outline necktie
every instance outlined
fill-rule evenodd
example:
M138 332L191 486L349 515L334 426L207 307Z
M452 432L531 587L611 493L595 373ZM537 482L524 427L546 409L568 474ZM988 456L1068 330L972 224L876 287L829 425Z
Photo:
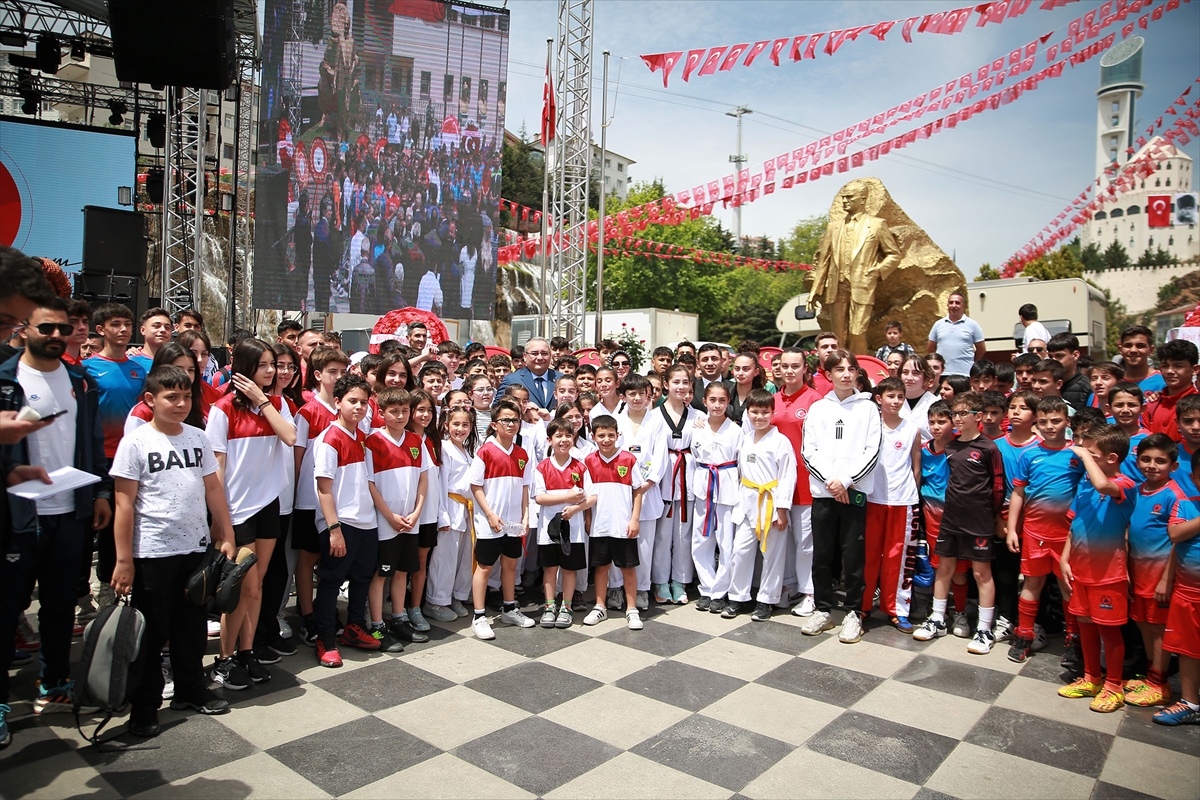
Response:
M546 407L545 380L541 377L536 377L536 383L539 396L539 403L542 407Z

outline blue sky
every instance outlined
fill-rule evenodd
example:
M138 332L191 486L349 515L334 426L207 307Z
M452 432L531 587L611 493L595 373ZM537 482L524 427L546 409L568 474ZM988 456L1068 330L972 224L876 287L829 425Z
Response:
M724 112L742 103L757 113L744 117L743 150L758 171L763 161L905 101L1053 30L1060 42L1070 21L1103 4L1097 0L1071 3L1053 11L1040 11L1037 0L1021 18L976 29L974 16L962 33L952 36L914 34L912 44L904 43L897 25L882 44L866 34L830 55L774 67L763 53L753 66L682 82L682 63L675 68L669 88L639 60L638 55L777 38L925 14L956 7L953 2L846 2L767 0L596 0L593 136L599 142L601 51L610 49L610 109L616 101L608 147L638 162L630 169L635 181L661 177L672 192L730 173L729 155L735 151L735 121ZM982 262L998 265L1047 224L1094 176L1099 56L1001 108L851 172L765 197L743 209L743 234L781 237L801 218L826 212L839 185L853 177L878 176L904 210L973 278ZM1200 74L1200 0L1192 0L1137 33L1147 38L1142 71L1146 90L1137 108L1142 131ZM556 0L509 0L512 26L506 127L516 132L523 120L530 134L539 130L546 39L555 35ZM1200 163L1200 142L1194 139L1184 150ZM732 229L732 211L717 212L722 222ZM1106 30L1121 35L1119 23Z

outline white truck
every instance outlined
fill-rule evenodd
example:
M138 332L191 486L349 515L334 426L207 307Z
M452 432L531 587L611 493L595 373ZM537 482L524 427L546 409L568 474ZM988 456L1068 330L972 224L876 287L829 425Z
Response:
M1008 361L1019 352L1024 330L1019 321L1018 309L1027 302L1038 306L1040 320L1052 334L1069 331L1079 339L1081 351L1098 361L1106 359L1106 300L1103 291L1080 278L1045 281L1019 277L1005 280L971 282L967 284L967 314L983 328L989 358L994 361ZM821 330L818 321L804 314L807 293L791 299L780 310L775 324L782 334L799 334L802 344ZM915 332L907 339L922 352L925 332ZM810 342L801 346L812 346Z

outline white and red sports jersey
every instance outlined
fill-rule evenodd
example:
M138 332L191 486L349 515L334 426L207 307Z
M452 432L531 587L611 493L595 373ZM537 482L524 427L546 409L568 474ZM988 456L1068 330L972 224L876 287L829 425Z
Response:
M285 448L284 465L285 463L286 483L280 495L280 515L290 515L293 511L296 492L296 484L294 448ZM295 422L298 410L293 401L285 397L284 401Z
M515 444L510 451L505 451L493 437L478 450L468 471L467 478L472 487L481 486L488 504L493 512L506 524L520 525L523 521L522 501L532 483L534 467L525 449ZM476 538L499 538L507 534L500 532L493 531L483 510L476 503L475 518Z
M371 477L366 458L366 436L356 428L352 433L336 422L323 431L314 444L314 465L313 490L315 495L317 478L329 478L333 480L332 490L338 522L365 530L376 528L376 514L368 486ZM328 527L318 503L315 515L317 530L324 530Z
M424 443L424 458L432 468L427 471L427 498L437 499L443 491L441 486L439 465L430 436L418 436ZM440 515L440 500L427 500L418 522L422 525L437 523Z
M633 490L646 481L635 455L623 450L618 450L611 459L605 459L600 452L590 454L585 460L586 473L584 489L587 497L596 496L598 500L592 509L592 537L603 536L618 538L626 538L633 505Z
M393 513L406 516L412 513L417 501L420 473L429 471L430 461L423 453L421 438L412 432L404 431L402 441L395 441L385 428L371 433L366 439L366 455L369 480L373 482L388 507ZM398 533L376 508L377 525L380 541L394 538ZM415 526L410 533L417 534Z
M337 417L337 411L323 401L317 395L313 396L297 413L295 420L297 434L296 447L305 449L299 472L296 477L297 490L294 508L302 510L315 510L317 505L313 475L313 450L316 440Z
M436 501L440 503L439 527L443 527L460 532L468 530L466 511L466 504L448 497L452 493L474 502L470 483L467 477L473 457L447 437L442 442L442 464L433 470L439 473L439 490L435 498L434 492L427 492L427 503Z
M235 525L243 523L260 510L279 497L287 483L285 459L293 457L290 450L279 438L269 422L257 409L244 410L233 407L234 394L226 394L210 410L206 431L215 453L225 453L224 479L232 521ZM269 396L269 400L286 422L292 423L293 417L282 396Z
M560 466L555 457L551 456L538 464L534 474L533 499L546 493L568 490L576 488L584 489L585 466L574 458L569 458L566 464ZM548 545L552 543L548 535L548 525L550 520L569 504L540 505L540 515L538 527L538 545ZM584 537L584 515L581 511L570 518L570 542L582 545Z

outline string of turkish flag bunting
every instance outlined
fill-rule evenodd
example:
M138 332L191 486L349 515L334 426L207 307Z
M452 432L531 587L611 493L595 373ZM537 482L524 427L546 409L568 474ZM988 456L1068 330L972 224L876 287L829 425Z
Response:
M855 168L914 142L953 128L981 112L996 109L1019 98L1024 92L1036 89L1043 80L1062 76L1064 65L1078 66L1104 51L1115 43L1115 32L1079 49L1080 45L1138 10L1147 12L1121 28L1123 38L1180 7L1180 0L1168 0L1151 9L1155 0L1133 0L1118 14L1110 14L1083 30L1083 23L1093 12L1069 24L1067 37L1046 50L1048 66L953 113L857 153L848 154L848 145L859 139L884 133L891 127L969 100L1033 69L1039 47L1055 35L1051 32L982 66L899 105L763 163L763 172L751 175L749 168L675 194L680 205L722 203L726 206L739 206L776 192L776 175L780 171L787 173L778 186L785 189ZM1096 10L1098 15L1110 2ZM1114 7L1123 0L1112 0Z
M699 263L711 263L720 264L730 267L750 267L760 271L781 272L795 270L812 270L812 265L781 260L736 256L731 254L627 237L610 240L617 247L605 247L605 255L627 257L644 255L662 259L689 260ZM590 244L589 248L593 253L598 248Z
M749 67L769 50L767 59L777 68L784 53L793 62L816 58L818 51L832 57L846 42L855 41L864 33L884 42L888 33L898 26L905 42L912 43L912 33L952 35L963 32L973 13L978 15L975 27L984 27L990 23L999 24L1023 15L1034 0L999 0L978 5L942 11L924 15L877 22L845 29L789 36L748 43L719 45L679 51L640 55L651 72L661 72L665 88L675 67L683 61L682 79L689 82L693 75L704 76L732 70L737 66ZM1068 45L1080 45L1095 26L1123 20L1149 4L1128 0L1111 0L1070 23ZM1042 10L1052 10L1079 0L1045 0L1038 6Z
M1199 76L1146 130L1145 134L1137 139L1135 145L1126 149L1126 154L1132 156L1139 150L1143 151L1119 168L1114 164L1105 170L1109 183L1089 201L1088 196L1104 183L1106 175L1098 177L1034 237L1002 264L1001 277L1013 277L1029 264L1051 251L1118 196L1135 188L1137 183L1157 171L1157 162L1176 154L1175 145L1187 145L1191 140L1188 134L1200 138L1200 97L1189 108L1187 99L1193 87L1200 82ZM1162 133L1163 143L1144 149L1148 143L1154 144L1152 138L1170 116L1175 120ZM1176 106L1184 110L1177 112Z

